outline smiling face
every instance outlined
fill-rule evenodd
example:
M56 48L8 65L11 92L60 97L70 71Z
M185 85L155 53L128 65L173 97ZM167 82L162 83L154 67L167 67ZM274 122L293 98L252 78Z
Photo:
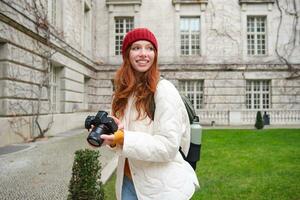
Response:
M144 40L140 40L133 43L132 44L130 48L129 57L130 62L133 68L134 69L138 72L142 72L141 73L148 71L151 67L154 61L155 55L155 49L152 44L151 42Z

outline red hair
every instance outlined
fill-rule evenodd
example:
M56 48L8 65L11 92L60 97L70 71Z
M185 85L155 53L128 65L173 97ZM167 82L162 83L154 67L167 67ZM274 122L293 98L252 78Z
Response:
M148 117L153 120L153 115L154 95L156 88L157 84L159 80L160 74L158 69L157 58L157 51L155 50L155 54L154 61L152 65L148 71L144 72L140 78L136 77L136 72L131 65L129 60L129 56L130 48L127 48L124 58L123 63L116 73L114 81L115 86L115 90L113 98L112 107L112 114L121 119L124 115L125 109L127 105L129 97L132 95L134 95L136 99L135 104L138 115L137 119Z

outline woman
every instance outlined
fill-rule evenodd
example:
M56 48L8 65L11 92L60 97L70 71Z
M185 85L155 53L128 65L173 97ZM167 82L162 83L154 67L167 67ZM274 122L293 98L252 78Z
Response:
M112 113L119 129L114 135L102 135L101 137L105 143L116 149L119 155L117 171L116 190L117 199L128 200L135 199L146 200L186 200L191 198L195 190L199 185L197 178L193 169L183 158L179 151L180 146L186 155L189 149L190 135L190 128L188 116L185 107L177 90L168 80L160 80L160 75L157 62L158 50L158 45L155 37L152 32L145 28L137 28L127 33L123 41L122 49L123 63L117 72L115 78L115 91L112 106Z

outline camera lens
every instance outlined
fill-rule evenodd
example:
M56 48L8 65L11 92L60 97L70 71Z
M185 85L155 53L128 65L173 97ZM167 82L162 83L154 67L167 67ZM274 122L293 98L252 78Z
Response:
M102 145L103 141L100 137L100 134L101 136L104 132L104 128L102 124L102 127L101 125L98 127L94 127L90 133L87 138L87 140L92 146L99 147Z
M93 138L87 138L87 140L89 143L90 144L93 146L97 147L101 146L101 145L98 140L96 140Z

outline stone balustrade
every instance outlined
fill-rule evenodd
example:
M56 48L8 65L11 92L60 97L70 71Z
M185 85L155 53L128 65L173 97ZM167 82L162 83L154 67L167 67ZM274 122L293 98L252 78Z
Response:
M210 110L206 109L204 110L198 110L197 113L200 119L200 123L204 125L252 125L255 123L257 110L244 110L246 109L240 110ZM271 125L295 125L300 124L300 110L296 109L283 110L279 109L269 109L265 110L261 110L262 115L267 114L269 117Z

